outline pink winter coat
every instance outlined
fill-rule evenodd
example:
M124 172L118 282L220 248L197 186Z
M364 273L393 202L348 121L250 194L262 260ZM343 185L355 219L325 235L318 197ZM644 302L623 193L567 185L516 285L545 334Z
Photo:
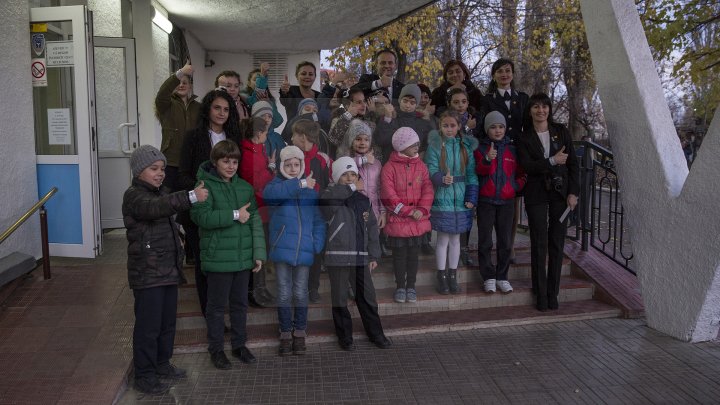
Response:
M394 237L411 237L420 236L431 231L431 225L429 220L430 212L434 197L434 192L427 167L420 157L412 158L402 156L397 152L393 150L387 163L383 166L381 176L381 200L387 211L387 222L383 230L386 235ZM420 220L413 219L411 214L416 208L424 214Z
M361 192L366 195L369 199L376 218L380 218L381 213L385 212L385 207L382 206L380 198L380 178L382 165L381 161L377 159L371 164L362 164L363 156L361 155L352 156L358 168L360 177L364 183L364 190Z

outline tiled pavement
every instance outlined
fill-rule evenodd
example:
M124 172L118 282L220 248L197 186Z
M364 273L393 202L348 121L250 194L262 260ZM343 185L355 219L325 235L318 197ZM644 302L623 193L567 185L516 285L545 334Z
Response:
M307 357L278 359L273 346L256 345L260 364L246 367L234 361L235 371L215 372L205 353L176 354L175 361L190 371L189 378L175 382L170 393L162 397L140 397L131 389L126 391L124 379L131 359L132 297L126 283L124 233L116 231L105 236L106 252L96 260L53 258L53 280L43 281L40 274L22 282L0 309L0 404L108 404L119 398L124 403L371 403L720 403L717 380L720 348L718 343L691 345L673 340L646 328L641 320L603 320L491 328L507 317L507 308L453 311L466 325L484 321L486 329L460 331L443 325L442 313L426 314L428 324L445 333L394 336L395 347L387 351L376 350L365 340L358 340L359 351L352 353L341 352L333 342L312 343ZM565 304L553 315L573 319L587 310L608 311L607 306L596 301L579 301ZM518 307L515 316L541 322L531 307ZM405 317L383 317L387 327L405 322Z
M220 371L213 368L206 353L174 355L174 363L188 370L188 378L171 382L172 389L164 396L144 396L131 389L120 400L121 404L155 404L178 403L190 404L259 403L405 404L502 404L507 403L540 404L717 404L720 400L720 342L692 344L683 343L647 328L643 320L602 319L586 321L506 327L394 337L393 349L379 350L366 341L358 342L358 350L351 353L341 351L335 343L310 344L307 356L276 357L274 346L254 350L260 361L255 365L245 365L232 358L233 370Z

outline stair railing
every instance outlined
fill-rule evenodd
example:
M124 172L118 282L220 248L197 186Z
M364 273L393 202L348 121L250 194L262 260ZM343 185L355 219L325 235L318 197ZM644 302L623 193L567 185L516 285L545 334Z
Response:
M51 275L49 253L48 228L47 225L47 212L44 205L58 191L57 187L53 187L36 203L6 230L0 235L0 245L16 230L37 211L40 210L41 239L43 258L43 271L44 279L50 279Z

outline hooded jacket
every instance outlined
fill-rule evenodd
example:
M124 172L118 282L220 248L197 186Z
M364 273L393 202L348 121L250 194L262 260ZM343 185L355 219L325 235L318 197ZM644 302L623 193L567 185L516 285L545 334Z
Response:
M465 207L466 201L477 205L478 180L475 170L475 160L472 152L477 148L478 142L476 138L464 135L448 139L435 130L430 133L428 149L425 155L425 159L432 182L435 188L435 196L431 211L432 229L447 233L462 233L470 230L472 226L472 210ZM447 171L454 177L452 185L445 185L441 179L447 174L443 172L441 158L443 147L446 151L446 163ZM461 148L466 148L468 159L463 172L461 163Z
M128 259L127 264L129 285L131 289L138 289L186 283L182 270L184 253L173 216L179 212L190 209L191 204L187 193L183 190L168 195L167 189L157 188L134 177L131 187L124 192L122 207L123 218L128 241Z
M479 147L475 150L476 172L479 178L479 192L478 201L496 205L501 205L512 203L517 193L521 191L526 181L526 176L517 159L517 153L512 141L508 136L504 136L500 141L493 141L488 138L481 139ZM485 158L491 147L492 142L497 152L497 157L490 162Z
M313 264L315 255L321 252L324 246L326 226L318 206L318 193L313 189L302 188L300 178L285 179L280 173L264 188L263 197L269 209L270 214L269 231L269 256L271 261L286 263L292 266L309 266Z
M388 213L387 222L383 230L386 235L394 237L410 237L423 235L431 230L430 218L430 211L434 197L433 187L429 177L429 173L427 167L419 157L411 158L401 155L397 152L393 151L388 162L383 167L381 177L382 186L381 199ZM421 220L415 220L411 215L415 208L423 213Z
M207 201L195 203L191 210L191 219L199 226L201 264L203 272L232 272L253 269L256 260L266 261L266 251L264 233L252 186L234 174L229 182L223 181L212 164L207 160L200 167L197 174L198 181L203 181L208 193ZM248 209L250 216L248 222L242 223L233 219L233 210L239 209L250 202Z

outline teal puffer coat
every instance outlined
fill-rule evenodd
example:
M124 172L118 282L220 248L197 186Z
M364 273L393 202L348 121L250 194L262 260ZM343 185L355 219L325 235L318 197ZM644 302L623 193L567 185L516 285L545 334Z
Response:
M191 211L191 219L198 225L200 234L200 253L202 272L232 272L253 269L256 260L266 261L266 248L263 227L257 207L253 187L235 174L229 182L222 181L211 162L207 161L200 165L197 175L198 182L203 181L208 193L207 201L194 204ZM233 220L233 210L239 209L250 202L248 209L251 218L245 223Z

